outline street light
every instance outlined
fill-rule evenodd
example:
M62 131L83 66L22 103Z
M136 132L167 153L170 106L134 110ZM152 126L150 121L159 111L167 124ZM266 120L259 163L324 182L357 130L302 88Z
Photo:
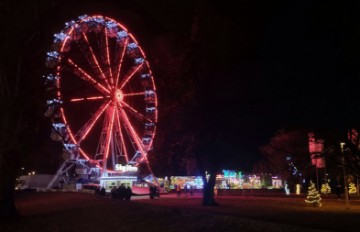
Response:
M346 203L347 208L349 209L349 197L348 193L347 184L346 171L345 164L344 147L345 143L343 142L340 143L341 149L341 154L342 152L341 160L343 168L344 182L345 197Z

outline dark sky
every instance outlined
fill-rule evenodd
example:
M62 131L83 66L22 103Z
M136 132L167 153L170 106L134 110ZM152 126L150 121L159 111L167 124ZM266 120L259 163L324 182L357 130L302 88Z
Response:
M343 1L309 1L305 0L281 1L204 1L215 20L208 20L213 32L222 31L225 43L220 45L225 47L224 57L218 56L219 63L227 61L222 88L227 103L213 112L227 112L223 124L229 127L229 133L233 134L233 144L246 154L249 166L260 157L258 147L267 141L276 130L282 127L321 129L341 129L360 124L360 112L358 104L359 95L359 46L360 38L359 29L360 21L359 6L354 3ZM150 48L153 40L158 36L165 34L180 36L190 32L196 4L191 1L167 1L163 0L145 1L82 1L75 5L69 5L69 1L59 4L59 11L54 22L54 32L67 20L81 12L88 14L97 13L105 13L125 24L134 33L145 49ZM220 46L215 50L221 50Z
M359 28L360 22L358 13L359 6L348 2L336 1L245 1L239 2L221 1L211 4L213 16L223 19L222 23L214 24L214 33L219 30L229 38L223 49L229 49L231 53L227 54L230 58L219 56L219 62L224 59L231 63L223 73L227 76L222 79L228 83L222 90L228 101L213 112L226 112L229 116L225 117L222 123L226 124L233 135L234 143L247 158L249 167L259 156L258 147L267 141L274 132L281 127L290 128L305 128L317 130L343 130L359 124L360 111L358 106L359 92Z
M224 96L226 103L213 110L226 115L221 123L228 127L235 147L247 157L248 162L245 166L250 166L260 157L258 147L267 141L276 130L282 128L305 128L322 131L340 130L345 133L347 128L359 125L360 109L358 105L359 93L359 53L359 32L360 18L358 5L347 1L244 1L238 2L226 1L204 1L210 15L208 19L214 34L220 32L224 35L215 52L225 50L225 52L219 52L218 62L227 62L220 78L223 82L219 87ZM174 34L187 30L193 18L194 4L187 5L181 1L165 2L154 4L152 13L160 24Z

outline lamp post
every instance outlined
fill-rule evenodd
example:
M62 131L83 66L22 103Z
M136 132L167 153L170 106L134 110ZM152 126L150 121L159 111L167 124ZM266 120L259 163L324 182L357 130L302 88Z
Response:
M320 192L319 180L318 173L318 166L319 158L314 159L316 160L315 168L316 170L316 176L317 184L317 188Z
M341 154L342 152L341 160L343 167L344 183L345 199L347 208L349 209L349 198L347 184L346 171L345 164L344 151L344 147L345 143L343 142L340 143L341 149Z

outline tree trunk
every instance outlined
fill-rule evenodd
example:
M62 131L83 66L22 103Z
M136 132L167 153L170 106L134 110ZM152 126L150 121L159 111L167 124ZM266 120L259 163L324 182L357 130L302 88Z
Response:
M3 220L11 219L16 218L20 215L19 214L17 210L15 205L14 190L12 190L14 187L14 185L10 185L10 187L8 183L8 186L6 186L6 190L2 193L5 195L1 197L0 200L0 221Z
M15 218L19 216L19 214L16 208L15 201L15 191L16 173L18 169L18 159L17 152L4 152L0 157L0 177L1 175L0 182L0 220L3 220Z
M203 190L203 203L202 201L203 206L218 206L219 204L215 201L214 196L214 190L216 178L216 173L210 173L210 176L208 180L207 181L206 174L202 174L204 175L202 176L204 185Z

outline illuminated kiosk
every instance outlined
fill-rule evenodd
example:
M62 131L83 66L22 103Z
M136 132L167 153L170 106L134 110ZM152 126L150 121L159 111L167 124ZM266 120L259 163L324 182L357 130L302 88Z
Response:
M104 173L103 174L100 178L100 186L104 187L107 192L108 192L114 187L118 187L121 185L132 187L137 185L139 181L138 180L138 167L127 165L124 166L118 163L115 167L115 171Z
M280 189L284 188L283 184L283 180L277 176L268 175L265 181L265 176L252 174L244 174L240 171L230 170L222 170L222 174L217 174L216 177L215 187L218 189L265 189L263 188L272 189ZM203 189L203 181L201 176L170 176L170 178L165 177L163 181L159 181L163 183L169 185L169 189L174 189L176 185L180 185L182 189L185 186L191 187L194 189Z
M45 115L51 119L52 123L51 139L63 143L63 153L64 161L53 180L49 183L48 188L52 187L57 178L64 178L65 182L71 182L68 177L75 176L70 172L76 170L76 176L87 177L89 180L109 184L111 178L118 176L125 180L126 173L130 173L129 181L135 178L135 170L142 164L146 165L150 173L152 172L147 156L152 148L155 135L158 115L158 105L155 82L146 55L133 35L121 24L113 19L99 15L90 16L82 15L78 19L66 22L63 30L54 35L54 40L51 49L47 54L45 63L48 70L44 76L48 99Z

